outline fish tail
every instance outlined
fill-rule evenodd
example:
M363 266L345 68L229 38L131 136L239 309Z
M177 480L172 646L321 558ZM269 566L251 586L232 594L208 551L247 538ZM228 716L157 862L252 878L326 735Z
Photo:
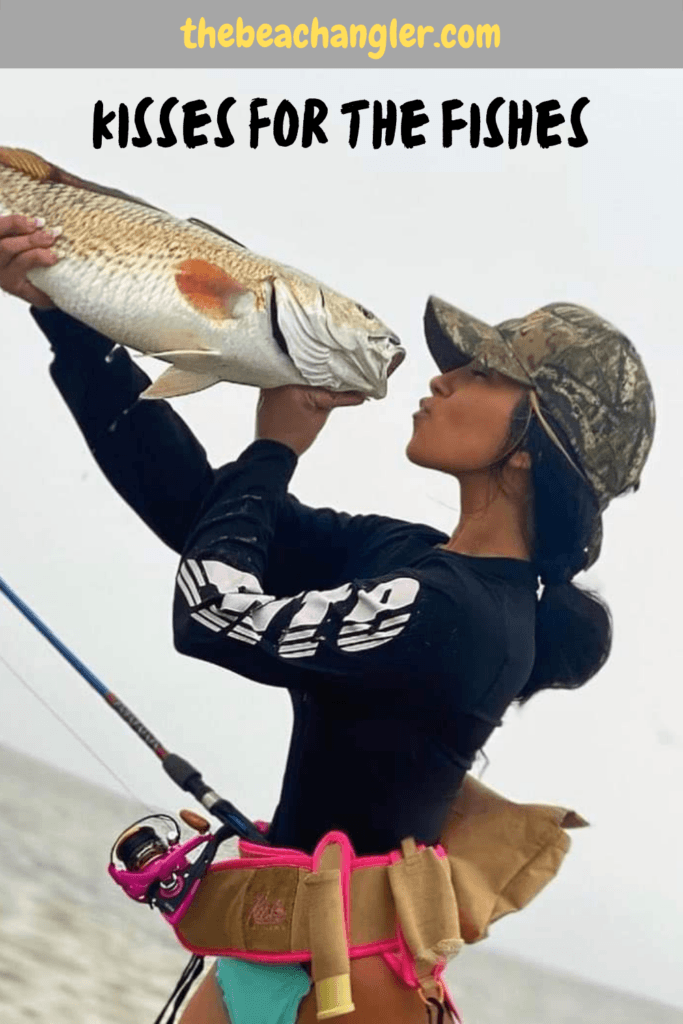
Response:
M0 164L24 174L36 181L42 182L51 180L56 181L57 177L53 176L54 172L60 173L58 168L52 165L36 154L28 150L5 147L0 147Z
M0 146L0 165L19 172L40 183L51 183L70 186L76 188L118 198L154 209L159 209L138 198L117 190L77 177L29 150Z

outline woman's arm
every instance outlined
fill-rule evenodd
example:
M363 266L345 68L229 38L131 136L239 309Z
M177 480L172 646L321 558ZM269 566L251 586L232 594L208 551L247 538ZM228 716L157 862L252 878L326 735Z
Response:
M213 485L213 472L203 447L187 425L165 401L137 399L151 381L121 347L115 347L109 339L58 310L44 311L32 309L34 318L51 343L55 356L50 368L51 376L75 419L93 456L107 478L124 500L161 539L177 552L182 551L201 504Z
M98 465L121 496L152 530L179 554L183 549L201 506L213 486L215 474L198 439L166 401L137 399L150 382L148 376L132 361L124 349L59 310L43 311L32 309L33 317L51 342L55 357L49 372L74 417ZM331 510L307 508L290 495L279 511L271 567L276 587L287 589L294 580L304 580L306 585L323 585L344 559L349 544L355 543L362 518ZM311 399L309 389L281 388L262 393L257 412L257 435L284 434L292 448L311 443L310 416L316 434L334 406L359 402L357 396L331 396L323 393ZM304 405L303 418L293 411L292 404ZM234 470L232 462L221 470L224 478ZM303 430L298 420L307 422Z
M297 459L285 444L259 439L246 450L225 476L218 470L215 485L192 532L179 569L174 608L174 639L179 652L213 662L263 683L297 689L332 688L338 696L353 688L399 689L425 677L425 666L429 665L430 685L436 688L456 625L452 602L419 573L409 569L389 573L374 579L353 579L326 589L301 589L292 596L264 592L277 520ZM309 571L302 551L302 576Z
M23 216L0 217L0 289L33 304L32 315L51 343L55 355L51 375L76 420L95 459L118 492L159 537L180 553L203 500L213 484L213 473L203 448L186 425L165 402L137 402L140 393L150 380L113 342L55 308L48 297L31 285L26 275L32 268L53 266L59 259L50 248L57 236L42 230L41 224Z

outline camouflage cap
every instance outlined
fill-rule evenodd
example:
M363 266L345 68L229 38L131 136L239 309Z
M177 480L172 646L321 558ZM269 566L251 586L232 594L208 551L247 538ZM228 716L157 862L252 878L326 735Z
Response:
M600 514L612 499L638 483L653 440L655 413L652 389L642 361L630 341L611 324L584 307L567 303L551 303L523 317L490 326L434 296L428 300L423 323L429 348L442 373L475 359L532 389L532 407L544 429L589 484L597 500ZM599 514L588 550L585 569L595 561L599 553L602 533ZM548 418L561 427L571 446L571 453L563 446Z

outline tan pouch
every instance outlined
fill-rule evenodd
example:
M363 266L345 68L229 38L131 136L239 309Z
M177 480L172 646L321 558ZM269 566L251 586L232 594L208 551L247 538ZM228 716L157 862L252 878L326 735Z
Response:
M431 970L441 961L447 960L458 952L463 943L460 932L457 904L448 859L437 857L432 847L418 850L413 838L402 841L402 856L387 868L391 890L404 938L416 962L422 965L423 970Z
M574 811L550 805L515 803L492 790L468 773L451 808L443 830L441 842L448 852L454 889L458 906L462 939L467 943L474 943L486 937L491 923L508 913L525 907L556 874L570 845L570 836L563 830L587 826L588 822Z
M312 977L315 983L317 1010L317 1019L321 1020L351 1013L354 1009L351 990L349 948L342 893L343 879L343 855L338 843L329 843L322 852L318 869L305 877L311 956Z

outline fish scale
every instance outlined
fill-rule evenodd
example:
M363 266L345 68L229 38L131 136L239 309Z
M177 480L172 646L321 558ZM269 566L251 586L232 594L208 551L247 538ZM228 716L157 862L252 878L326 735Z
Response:
M172 364L145 393L145 397L168 397L197 391L223 380L263 387L302 383L338 391L356 390L378 399L386 394L388 376L406 355L395 333L365 308L298 270L256 254L214 230L178 218L134 198L77 178L29 151L0 147L0 216L12 213L44 218L48 227L63 229L53 248L61 260L52 267L32 269L27 276L60 308L119 343Z

